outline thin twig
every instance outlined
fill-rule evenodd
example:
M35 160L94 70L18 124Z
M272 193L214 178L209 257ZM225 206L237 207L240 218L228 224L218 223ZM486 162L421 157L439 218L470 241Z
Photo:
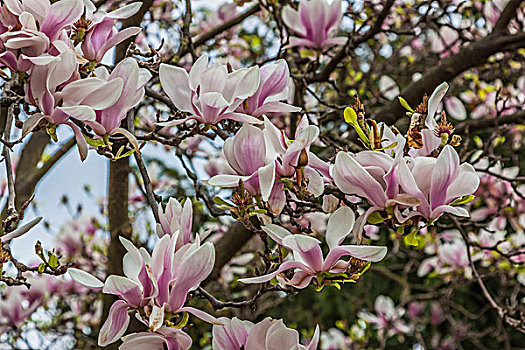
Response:
M156 223L160 223L160 220L158 211L158 207L153 190L153 187L148 173L142 157L138 152L134 152L134 157L140 172L143 180L146 193L146 197L149 204L152 210Z

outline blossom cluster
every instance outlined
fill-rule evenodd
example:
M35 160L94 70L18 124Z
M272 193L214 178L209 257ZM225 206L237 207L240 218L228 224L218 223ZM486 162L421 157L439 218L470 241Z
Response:
M87 157L89 139L100 139L106 145L108 135L123 134L138 150L138 145L134 136L120 126L128 111L139 103L144 95L144 87L152 75L147 70L140 68L133 58L124 59L109 73L105 67L93 68L100 63L108 51L126 39L140 32L140 27L131 27L119 31L115 25L116 21L130 17L139 10L141 3L135 2L112 12L98 11L92 1L72 0L61 0L52 4L48 1L10 0L3 3L0 18L0 64L9 68L13 77L17 75L25 93L25 101L33 107L23 127L23 136L39 127L45 127L52 138L56 140L56 127L62 124L67 125L73 130L81 158ZM83 135L87 126L94 134Z
M414 278L439 278L448 283L459 277L472 281L476 265L506 269L520 284L525 284L523 245L525 241L525 208L521 195L507 196L519 171L463 154L458 149L462 140L446 117L464 121L469 107L473 118L496 112L483 110L498 97L492 90L484 104L468 94L446 97L449 86L445 81L413 108L401 96L396 82L387 75L380 75L378 97L403 105L408 128L403 131L370 115L356 93L352 107L340 107L318 99L310 104L330 106L329 117L339 121L349 144L330 144L317 109L298 101L296 88L314 94L308 87L309 74L299 75L298 63L283 55L246 66L237 61L233 65L214 51L202 52L181 41L179 51L188 54L150 65L129 56L109 67L101 63L114 47L142 31L137 27L120 28L117 22L137 14L142 2L133 2L111 12L99 11L90 0L5 0L0 9L0 64L9 70L10 78L24 93L26 108L21 137L44 128L56 142L58 125L68 125L73 131L82 161L87 157L89 146L110 149L116 133L124 136L135 150L143 182L136 181L140 193L125 204L147 203L156 219L152 237L132 235L118 237L126 252L122 259L122 273L107 276L94 261L104 262L106 247L93 247L90 238L98 228L93 222L73 223L60 235L53 258L72 257L71 264L65 265L71 279L56 281L51 278L32 283L46 285L36 289L10 288L0 302L0 321L12 327L23 324L53 294L95 295L100 292L116 297L98 333L98 347L122 341L120 349L166 348L175 350L192 348L190 315L211 325L212 349L249 349L288 350L339 349L365 341L365 333L376 332L380 340L396 337L417 336L418 324L428 308L430 323L437 327L446 318L438 303L407 302L411 283L396 275L392 278L405 288L398 306L391 297L377 294L373 307L358 306L356 324L322 332L318 326L302 340L297 330L287 327L283 320L266 317L257 323L235 317L213 316L193 301L198 297L208 300L217 311L236 302L222 303L203 288L216 271L228 287L248 289L246 285L256 284L253 300L236 303L251 306L267 291L294 293L312 286L318 291L362 280L372 264L398 257L401 246L422 259L414 270ZM339 34L344 15L341 0L306 0L281 6L279 30L287 34L281 48L298 54L308 66L323 69L323 55L341 45L340 56L355 40ZM141 162L138 139L174 148L196 192L165 201L157 192L183 184L149 177ZM252 250L229 258L214 272L220 251L215 246L218 237L228 236L224 227L233 220L261 238L255 242L262 262L258 266ZM430 50L447 59L462 49L458 32L444 25L437 33L429 29ZM130 111L145 100L146 84L155 115L140 132L120 126ZM224 4L199 27L205 35L240 15L236 4ZM201 180L194 163L187 167L184 159L203 154L208 161L203 168L210 178ZM214 230L194 222L194 211L220 217ZM463 231L458 219L471 216L474 223L492 217L487 227ZM37 224L39 219L0 238L2 245L23 234ZM496 26L494 5L479 7L488 18L487 27ZM234 43L227 47L235 58L250 56L245 49L237 56ZM136 318L144 331L126 334ZM202 199L207 208L201 211L187 195ZM389 232L391 240L373 244L381 232ZM432 344L446 349L451 339L435 339ZM408 56L425 46L419 41L403 54ZM457 229L438 230L447 218ZM71 310L86 311L73 300ZM522 101L514 97L512 113ZM157 102L168 106L157 110ZM415 289L428 291L426 284ZM515 84L522 89L524 79ZM43 267L53 267L45 259ZM152 54L163 56L151 48Z

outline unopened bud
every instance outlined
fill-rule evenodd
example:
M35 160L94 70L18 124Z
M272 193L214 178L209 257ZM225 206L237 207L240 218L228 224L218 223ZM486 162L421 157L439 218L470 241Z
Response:
M309 161L308 154L306 150L307 149L303 149L300 154L297 165L298 167L302 167L307 166Z

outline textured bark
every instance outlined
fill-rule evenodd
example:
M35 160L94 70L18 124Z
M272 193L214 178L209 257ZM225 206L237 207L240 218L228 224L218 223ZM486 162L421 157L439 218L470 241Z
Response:
M107 274L123 275L122 259L126 252L125 249L119 240L119 236L130 239L132 234L132 228L128 213L129 193L129 176L130 172L129 157L127 157L114 162L109 162L108 193L108 217L110 236L110 243L108 247L108 253ZM123 28L134 26L139 26L143 19L145 14L152 5L153 0L144 1L139 11L132 17L123 21ZM125 57L127 49L130 43L134 41L133 36L117 46L115 55L117 63ZM114 295L103 294L103 306L102 321L106 320L110 308L112 304L117 299ZM129 333L143 330L142 325L133 317L128 330ZM121 342L116 342L110 345L105 349L117 349ZM123 127L126 127L126 120L123 120ZM118 150L119 145L114 145Z
M15 184L16 200L15 205L17 210L31 197L39 181L47 172L39 171L38 166L46 147L50 141L49 135L43 130L41 130L32 134L30 138L23 149L15 171ZM0 218L3 221L6 217L6 206L4 206Z

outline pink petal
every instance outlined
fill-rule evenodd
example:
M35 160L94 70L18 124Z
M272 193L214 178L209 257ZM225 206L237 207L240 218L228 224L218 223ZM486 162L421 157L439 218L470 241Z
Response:
M238 281L242 283L249 284L261 283L269 281L281 273L288 270L293 269L299 269L308 273L312 273L311 269L302 263L297 261L287 261L281 264L277 270L273 272L266 275L248 278L239 279Z
M125 301L119 300L114 302L109 311L108 317L101 328L98 339L98 346L105 346L114 342L118 340L123 336L127 329L130 321L130 318L128 312L129 306Z
M433 209L445 203L448 188L457 177L459 172L459 162L460 164L459 156L453 147L449 145L446 145L441 152L437 159L432 175L430 194L430 204Z

